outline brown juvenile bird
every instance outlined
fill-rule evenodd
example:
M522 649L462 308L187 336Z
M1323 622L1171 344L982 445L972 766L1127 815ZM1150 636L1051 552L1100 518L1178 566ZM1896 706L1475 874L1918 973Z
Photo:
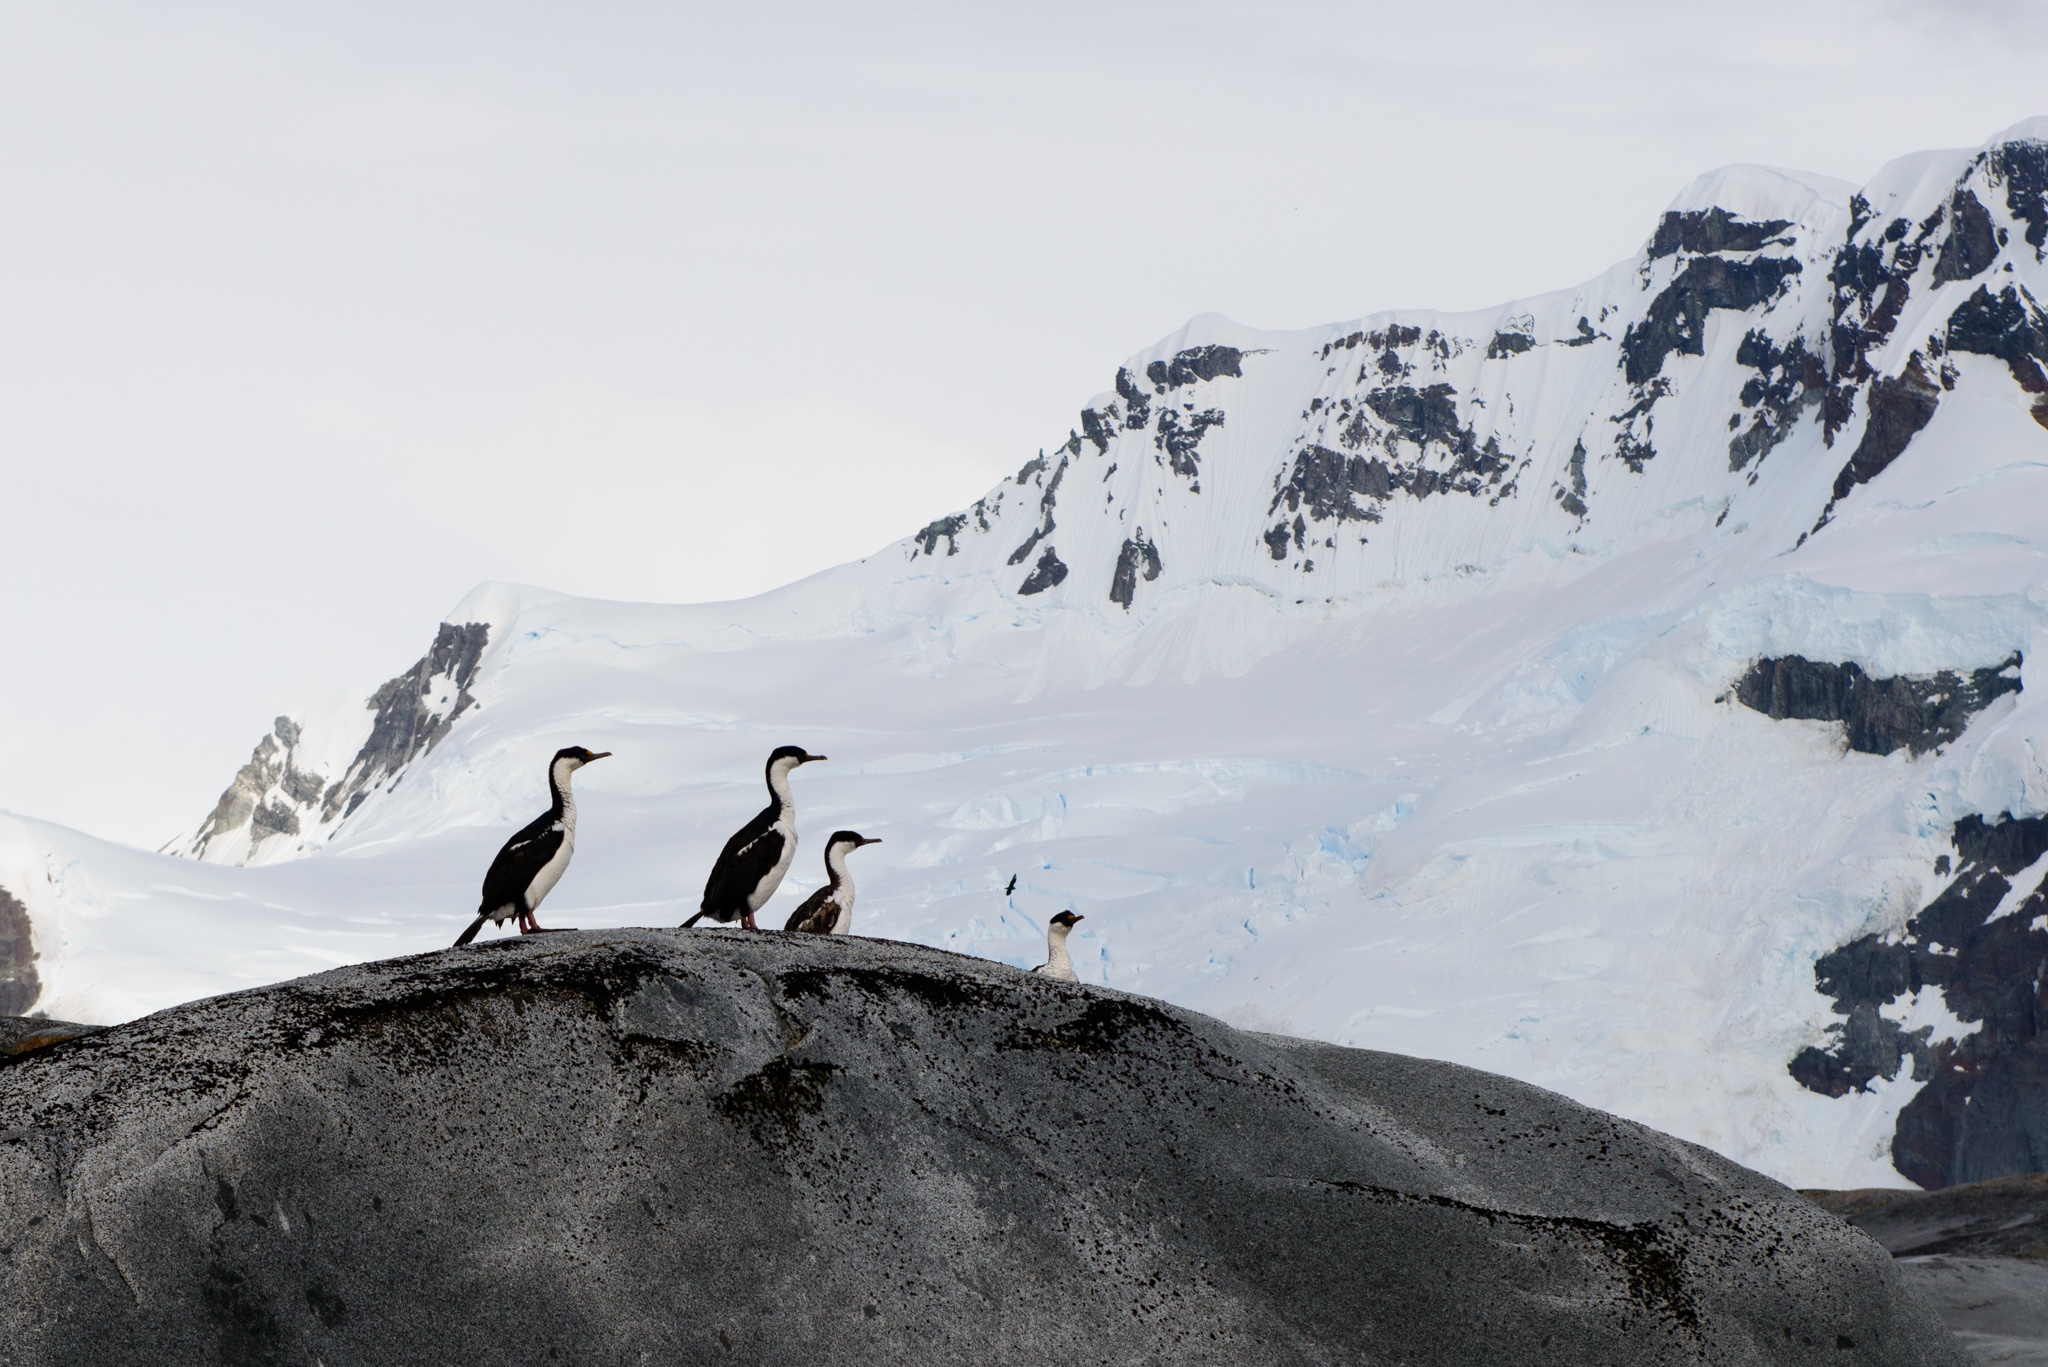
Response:
M786 923L785 930L815 933L846 934L850 931L855 888L845 862L849 853L860 846L882 842L842 829L831 836L825 852L825 862L829 880L828 885L817 890L799 906Z

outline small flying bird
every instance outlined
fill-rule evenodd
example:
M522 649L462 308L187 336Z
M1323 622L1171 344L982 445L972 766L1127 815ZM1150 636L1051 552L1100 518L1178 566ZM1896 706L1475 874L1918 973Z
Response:
M1067 941L1072 929L1083 917L1070 910L1065 910L1051 918L1048 928L1048 962L1031 971L1056 979L1074 982L1078 979L1068 954Z
M574 849L576 810L571 784L572 775L584 765L609 756L610 752L595 752L579 746L560 749L549 763L548 775L552 798L550 810L508 839L490 866L484 879L478 916L454 943L457 948L470 943L487 920L499 923L515 918L522 934L544 931L535 920L538 907L566 871Z
M766 765L766 779L772 801L728 840L712 869L698 911L682 925L687 929L706 916L725 925L739 919L747 929L758 929L754 914L773 896L794 857L796 846L795 814L788 775L799 765L826 759L795 746L781 746L770 755Z
M785 924L784 931L838 934L842 935L850 933L855 891L853 881L846 867L846 858L855 849L868 844L881 843L879 839L863 837L857 832L842 830L830 836L825 855L829 884L817 890L798 907Z
M1012 875L1005 890L1005 897L1013 896L1017 886L1017 877Z

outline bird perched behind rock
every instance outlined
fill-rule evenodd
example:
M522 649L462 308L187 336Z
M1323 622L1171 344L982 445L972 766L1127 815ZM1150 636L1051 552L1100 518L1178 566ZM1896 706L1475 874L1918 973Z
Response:
M787 921L784 930L794 932L850 934L855 888L845 861L852 851L864 845L882 842L842 829L830 836L825 855L828 883L805 900Z
M1072 929L1083 917L1070 910L1065 910L1051 918L1048 928L1048 957L1046 963L1033 970L1033 972L1063 981L1078 981L1067 950L1067 939Z
M579 746L560 749L549 763L548 775L552 798L551 809L515 834L501 849L485 875L478 916L455 941L456 948L468 944L487 920L499 923L516 918L521 934L543 931L535 917L539 905L565 873L574 849L576 810L571 784L572 775L583 765L609 756L609 752L594 752Z
M771 800L767 806L727 841L707 880L699 911L682 924L687 929L706 916L722 924L740 920L747 929L756 929L755 913L773 896L794 857L797 836L789 776L801 764L825 760L826 756L809 754L799 746L782 746L771 753L766 765L766 780Z

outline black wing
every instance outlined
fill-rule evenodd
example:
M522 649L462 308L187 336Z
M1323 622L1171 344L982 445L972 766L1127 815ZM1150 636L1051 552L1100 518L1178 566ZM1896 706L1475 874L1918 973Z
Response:
M775 807L770 805L727 841L709 876L701 903L701 912L726 923L748 913L748 899L775 866L782 855L782 834L774 828Z
M831 889L829 885L818 889L800 905L787 921L784 930L790 932L829 933L837 919L839 909L831 894Z
M532 822L509 839L493 861L484 879L479 914L488 915L508 905L526 909L522 898L538 873L559 851L563 841L563 833L552 811Z

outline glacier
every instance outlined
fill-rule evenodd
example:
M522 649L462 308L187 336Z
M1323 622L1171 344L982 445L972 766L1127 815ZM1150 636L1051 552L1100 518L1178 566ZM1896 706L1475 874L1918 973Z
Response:
M1087 915L1069 944L1082 979L1161 997L1245 1027L1447 1059L1514 1076L1685 1137L1797 1186L1901 1186L1894 1140L1935 1070L2032 1068L2048 1044L1989 1031L1923 981L1867 1002L1821 992L1816 966L1864 940L1954 955L1914 918L1980 888L2009 948L2048 964L2041 880L1970 854L1958 833L2047 814L2048 660L2048 119L2032 119L1973 148L1903 157L1863 186L1765 167L1725 167L1684 189L1637 255L1583 286L1468 314L1403 310L1301 331L1265 332L1207 314L1129 360L1060 437L979 500L866 557L741 603L599 603L523 586L483 585L454 608L424 657L374 695L282 716L202 824L166 852L139 851L26 817L0 817L0 884L33 929L12 961L16 996L49 1015L104 1022L336 965L444 947L467 921L490 854L545 803L545 758L568 743L615 752L581 781L578 859L546 907L550 925L676 925L689 913L722 839L758 806L761 760L783 742L831 755L796 780L803 848L775 907L823 883L823 834L844 825L885 839L864 864L855 931L1033 965L1058 909ZM1987 679L1937 744L1867 754L1825 713L1772 715L1737 696L1759 660L1848 666L1903 707ZM2048 1169L2048 1134L2023 1113L2002 1134L2015 1163ZM1808 1050L1854 1063L1834 1092L1793 1075ZM1882 1018L1877 1046L1850 1028Z

